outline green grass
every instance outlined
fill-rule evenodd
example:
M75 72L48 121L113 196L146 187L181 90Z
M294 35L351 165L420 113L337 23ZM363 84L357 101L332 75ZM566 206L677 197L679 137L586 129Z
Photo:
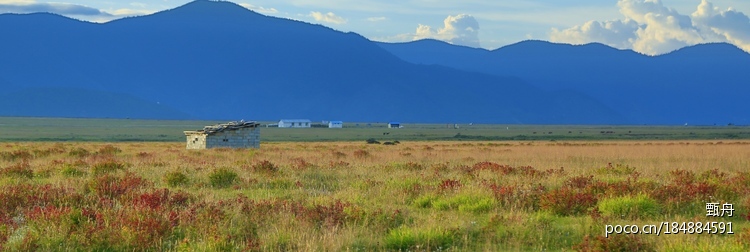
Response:
M168 186L172 187L176 187L186 185L189 183L189 178L184 173L177 171L176 171L165 174L164 179Z
M209 182L213 188L225 188L230 186L236 182L238 175L237 173L229 169L225 168L220 168L215 170L209 174Z
M616 218L633 219L640 219L659 216L660 210L660 206L656 201L643 194L635 196L626 195L626 196L605 199L598 201L598 209L603 215Z
M389 232L385 239L385 247L389 249L403 251L418 250L427 250L434 251L447 250L454 242L454 235L449 232L449 231L437 229L429 229L425 230L419 229L411 229L401 227L403 228L394 229Z
M447 197L427 196L427 195L417 198L413 203L413 205L421 208L434 208L440 210L458 210L459 212L478 213L484 213L489 211L495 207L496 201L492 196L468 194L461 194L459 195Z
M261 128L262 141L364 141L371 138L381 141L429 140L476 141L511 140L553 140L557 141L574 140L679 140L702 139L750 139L750 127L742 126L593 126L571 125L513 125L459 124L459 129L454 129L452 124L405 124L403 129L388 129L384 123L367 123L345 122L345 127L341 129L315 128L299 129ZM227 121L107 119L60 118L5 117L0 117L0 131L7 133L0 135L0 141L96 141L101 142L146 141L179 142L184 141L183 131L200 129L204 126ZM275 122L260 122L266 124Z

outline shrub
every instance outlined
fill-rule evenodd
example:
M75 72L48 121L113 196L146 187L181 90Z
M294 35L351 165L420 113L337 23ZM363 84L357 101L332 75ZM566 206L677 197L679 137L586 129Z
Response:
M353 153L353 155L357 158L365 158L370 156L370 153L368 151L364 150L355 150Z
M164 175L164 180L167 184L167 185L171 187L175 187L185 185L189 182L189 180L187 176L181 172L177 171L173 171L175 172L170 172Z
M123 151L120 149L112 145L106 145L102 147L97 151L97 154L104 155L114 155Z
M421 196L413 201L413 205L420 208L428 208L432 207L433 201L437 200L436 199L436 197L429 195L423 195L425 196Z
M540 177L551 173L541 171L534 168L530 166L521 166L516 169L518 173L519 173L525 176L532 177ZM554 171L550 172L554 174Z
M159 190L155 190L150 192L143 193L134 197L133 201L133 205L142 208L148 208L154 210L158 209L164 205L168 205L170 202L170 191L166 189Z
M137 157L142 159L151 158L155 155L152 153L144 152L140 152L136 154L136 158Z
M76 147L76 148L71 149L68 154L69 156L74 157L78 157L80 158L88 156L91 154L88 150L85 149L80 147Z
M234 171L225 168L221 168L213 171L209 176L209 181L211 186L215 188L225 188L230 186L234 183L238 176Z
M117 161L112 159L110 159L100 162L97 163L92 166L92 170L91 170L94 175L100 175L102 174L114 172L118 170L124 170L126 166L126 165Z
M718 182L723 181L727 178L727 174L718 170L716 167L715 169L704 171L699 177L701 180L706 181L714 181Z
M117 198L123 195L143 188L151 186L151 183L141 177L131 173L126 173L123 177L119 177L109 174L105 174L92 179L88 185L89 190L93 191L98 197Z
M431 170L437 174L438 173L444 172L448 172L450 169L447 163L440 163L436 164L433 164L430 166Z
M676 169L669 172L669 173L672 177L673 183L677 185L691 184L695 181L696 177L694 172L687 170Z
M423 230L415 230L402 227L390 231L386 236L385 243L386 248L393 250L405 251L418 250L436 251L444 250L448 250L454 242L454 235L448 231L435 229Z
M54 186L50 184L40 185L22 183L16 184L0 186L0 226L6 216L9 218L21 212L25 209L29 209L34 206L55 205L60 205L65 203L76 202L82 198L80 194L68 188Z
M271 162L266 160L264 160L260 162L253 165L252 168L253 171L256 172L275 173L279 170L277 166Z
M516 193L516 187L515 187L511 185L505 186L501 186L496 184L492 184L489 186L493 193L496 199L496 200L500 201L500 203L506 206L510 205L513 201L515 197Z
M349 167L350 163L342 161L330 161L329 164L329 168L344 168Z
M386 230L390 230L399 226L400 226L408 221L408 217L406 216L405 212L401 210L384 211L381 207L371 212L368 212L363 214L366 225L370 228L377 230L382 230L384 234Z
M582 189L586 188L594 182L593 176L589 175L591 176L580 175L580 176L573 177L563 183L567 187L569 187L575 189Z
M596 197L590 193L580 192L569 188L563 187L549 192L541 197L540 202L541 208L548 210L560 215L574 215L586 213L588 209L595 206L597 202Z
M11 177L26 178L30 179L33 178L34 174L30 167L29 163L24 161L20 163L6 167L1 170L0 169L0 174Z
M345 153L338 151L333 151L332 153L335 158L345 158L347 155Z
M495 200L491 198L480 198L472 199L470 198L471 201L462 202L458 207L459 212L483 213L492 210L495 204Z
M515 186L511 185L503 186L495 184L490 184L489 187L493 193L497 201L506 206L517 207L524 209L535 210L539 209L540 200L547 192L546 187L540 184L536 185Z
M596 172L600 174L613 175L629 175L635 172L635 167L631 167L627 165L617 164L613 166L612 163L608 163L606 167L603 167L596 170Z
M586 236L582 242L574 246L573 249L577 251L589 252L610 251L656 251L653 245L644 241L641 237L642 235L631 234L629 235L614 235L607 238L603 236L598 236L594 238L590 236Z
M659 206L657 202L646 195L642 194L634 197L632 196L625 196L600 200L597 205L600 212L605 216L620 217L635 219L646 217L653 217L659 214Z
M349 212L356 211L351 203L337 200L328 204L318 204L308 207L303 206L300 204L292 204L292 211L300 220L307 221L321 227L334 227L343 225L347 220L351 219Z
M312 170L302 174L302 182L306 188L324 191L331 191L339 189L339 178L335 174L331 173L325 173L318 170Z
M396 168L412 171L418 171L424 169L424 166L418 163L414 162L406 162L408 163L395 164L391 164Z
M61 174L66 177L80 177L86 174L87 173L78 169L73 165L69 164L65 164L61 171Z
M653 198L661 202L674 202L678 203L685 202L704 201L709 200L716 191L717 187L716 185L710 184L703 182L698 183L682 184L668 184L654 189L649 193Z
M446 179L441 182L439 186L438 186L441 191L455 191L461 188L462 186L461 182L458 180Z
M430 207L441 210L449 210L456 209L461 212L481 213L489 211L495 206L496 202L495 198L481 195L459 195L446 199L427 197L419 197L414 203L416 206L425 208Z
M484 162L479 162L474 164L473 167L474 169L479 170L488 170L497 171L500 169L501 165L498 164L493 162L483 161Z
M291 160L291 167L296 170L304 170L309 168L313 168L316 166L315 165L309 162L308 162L303 158L295 158Z
M27 160L32 158L33 156L32 154L25 150L15 150L17 151L10 152L4 151L6 152L0 152L0 158L1 158L6 161L15 161L19 159L23 160Z

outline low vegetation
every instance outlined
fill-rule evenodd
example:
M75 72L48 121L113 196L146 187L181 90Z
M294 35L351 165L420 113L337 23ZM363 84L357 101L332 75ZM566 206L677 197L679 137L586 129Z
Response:
M750 158L750 141L596 142L404 142L388 146L361 142L303 143L264 143L259 151L220 149L189 151L180 143L5 143L0 146L0 251L60 250L79 251L249 251L307 250L322 251L443 251L571 250L580 251L689 251L699 250L744 251L750 250L750 172L746 171ZM662 234L604 234L608 225L659 225L663 222L731 222L733 234ZM732 216L708 216L706 203L733 204Z

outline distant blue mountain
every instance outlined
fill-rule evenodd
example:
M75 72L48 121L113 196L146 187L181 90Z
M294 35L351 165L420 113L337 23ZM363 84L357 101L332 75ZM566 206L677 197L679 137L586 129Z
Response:
M281 118L308 118L315 120L434 122L532 123L539 124L607 124L630 123L619 106L613 106L608 97L593 97L588 90L560 89L533 86L522 80L525 75L514 72L479 71L451 66L413 64L391 54L380 46L354 33L343 33L323 26L261 15L229 2L196 1L177 8L146 16L121 19L102 24L83 22L52 14L0 14L0 85L6 87L1 92L0 115L39 116L223 119L239 119L275 120ZM536 71L537 75L555 79L557 74ZM489 53L459 47L481 56ZM464 64L474 63L470 57Z
M83 22L52 14L0 15L0 84L11 88L0 90L0 97L13 97L14 101L4 103L13 109L0 109L0 115L153 118L239 119L274 120L281 118L308 118L315 120L434 122L532 123L545 124L559 123L578 124L628 123L625 118L596 99L576 90L544 91L517 78L470 72L442 66L430 66L408 63L356 33L343 33L323 26L261 15L229 2L195 1L174 9L146 16L121 19L102 24Z
M416 64L444 66L462 70L501 76L516 76L547 91L571 90L583 93L600 101L605 105L627 118L629 123L642 124L729 124L750 124L750 70L750 55L732 45L723 43L696 45L664 55L653 57L639 54L630 50L619 50L600 44L575 45L557 44L540 41L525 41L490 51L459 46L433 40L421 40L407 43L378 43L381 47L405 60Z
M159 103L146 101L126 94L121 94L102 91L57 87L34 87L6 93L0 95L0 114L6 116L62 117L85 117L108 118L131 118L154 119L182 119L190 116L178 110Z

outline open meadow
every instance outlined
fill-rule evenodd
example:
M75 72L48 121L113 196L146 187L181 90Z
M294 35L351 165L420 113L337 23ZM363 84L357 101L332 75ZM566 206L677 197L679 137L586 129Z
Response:
M0 250L72 250L231 251L252 250L361 251L400 250L404 251L475 250L686 251L747 251L750 247L750 140L698 141L537 141L467 142L454 141L406 142L396 145L372 145L361 142L264 142L259 150L216 149L196 151L184 150L184 143L166 142L85 143L81 142L8 142L0 144ZM615 234L615 225L639 225L641 234ZM707 203L719 203L717 208L707 212ZM660 228L658 237L655 230L643 230L650 225Z
M302 142L361 141L371 138L388 141L511 141L554 140L558 141L583 140L731 140L750 139L750 126L728 125L724 126L705 126L616 125L504 125L482 124L421 124L401 123L405 128L395 129L388 129L385 122L372 122L368 123L344 122L344 128L339 129L317 128L307 128L295 129L272 127L261 127L262 139L266 143L283 141ZM66 118L5 117L0 117L0 142L47 141L146 142L158 141L163 142L185 141L184 130L200 130L206 125L223 123L227 121L155 120L122 119ZM260 121L262 125L273 124L279 121Z

